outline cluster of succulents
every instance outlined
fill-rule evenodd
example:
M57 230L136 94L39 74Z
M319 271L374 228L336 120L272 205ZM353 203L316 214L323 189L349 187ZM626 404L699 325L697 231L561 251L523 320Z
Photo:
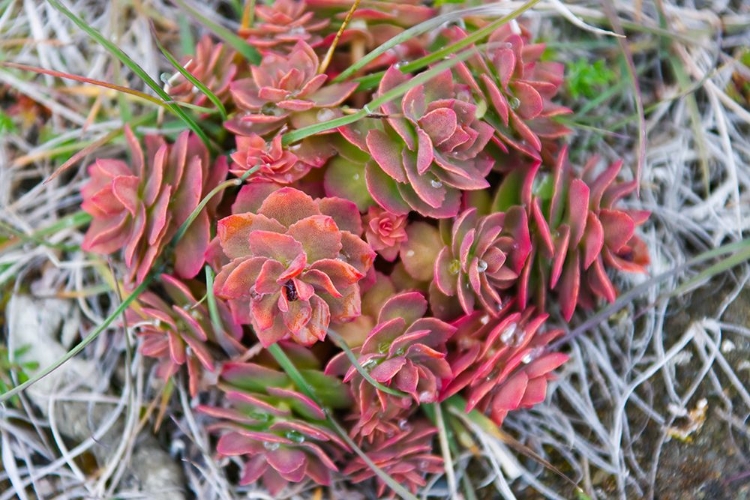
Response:
M479 411L500 426L510 411L539 404L567 355L548 348L562 332L548 318L572 319L574 313L617 298L612 272L645 272L649 253L635 231L649 214L624 208L621 200L636 190L636 181L620 181L621 161L602 169L596 157L581 167L571 164L565 140L572 132L556 118L571 111L554 101L564 78L562 65L542 58L545 46L534 42L521 21L486 30L491 20L475 17L402 41L342 79L340 74L377 46L437 14L437 9L417 2L368 1L352 12L352 0L286 0L256 4L253 24L237 32L257 52L260 64L251 64L236 50L205 36L186 68L225 104L229 119L203 111L200 118L224 127L213 139L223 150L212 154L196 135L184 131L173 142L147 135L142 144L131 129L125 129L130 159L98 159L88 167L82 206L93 218L82 247L93 253L120 256L125 286L133 288L148 279L151 289L140 296L126 316L138 334L142 354L155 360L155 374L167 380L185 367L191 396L210 390L223 395L217 404L199 406L218 438L217 455L242 457L241 485L260 481L274 495L290 483L310 480L326 486L337 473L354 483L376 478L381 496L388 487L373 470L372 463L413 493L443 467L429 408L450 398L464 398L466 412ZM427 79L414 80L435 68L422 59L481 30L487 33ZM212 101L179 76L169 90L176 100L210 108ZM204 203L200 202L227 179L238 180ZM339 435L332 419L340 420L348 435ZM291 374L278 352L297 369ZM370 464L352 449L359 446Z

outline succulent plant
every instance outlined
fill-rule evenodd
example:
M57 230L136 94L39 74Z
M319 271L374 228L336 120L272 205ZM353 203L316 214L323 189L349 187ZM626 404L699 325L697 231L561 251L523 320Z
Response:
M533 288L537 286L536 303L543 308L547 289L555 290L563 317L569 321L577 306L592 307L597 296L612 302L616 297L616 290L606 272L607 267L629 272L644 272L650 260L645 245L635 234L635 228L648 218L649 212L617 208L617 204L637 187L636 181L615 183L623 162L615 162L602 172L597 172L598 159L594 158L586 164L579 177L574 177L567 160L567 148L563 147L550 174L540 173L539 169L532 169L524 174L523 202L529 211L530 224L536 244L519 281L519 304L524 307Z
M322 485L329 485L331 471L339 471L335 463L350 449L328 426L324 409L312 400L298 391L286 374L262 365L251 363L227 363L223 366L219 386L224 392L228 407L199 406L197 411L221 420L210 428L223 432L216 447L219 455L247 457L239 483L243 485L254 483L260 479L271 494L276 495L290 482L297 483L308 478ZM325 404L332 408L346 407L351 402L346 386L313 370L302 370L307 380L319 389Z
M397 215L402 215L414 210L425 216L440 218L454 217L458 212L461 200L460 191L484 189L490 186L485 178L493 165L493 160L483 151L493 133L493 128L476 117L477 106L471 102L470 92L462 86L454 83L451 73L447 70L425 84L416 86L408 91L400 102L390 102L382 106L382 111L388 118L372 125L365 138L359 129L344 129L345 136L362 149L369 152L375 161L366 165L367 186L374 200L385 209ZM380 95L409 80L408 76L391 66L386 72L379 87Z
M436 9L422 4L421 0L404 0L396 2L392 1L377 0L364 3L354 12L352 19L361 19L367 21L369 26L378 23L384 23L408 27L427 21L437 14ZM353 0L307 0L307 4L318 12L322 11L323 15L337 13L339 18L353 6Z
M435 263L435 284L442 293L451 297L456 296L465 314L470 314L474 309L477 301L490 314L497 315L504 306L501 292L514 285L525 264L531 249L531 242L526 214L522 207L513 207L506 212L493 213L480 218L476 209L466 210L456 219L450 232L447 224L443 224L443 238L446 245L441 251Z
M344 382L351 383L357 401L360 421L353 433L367 436L380 427L382 421L391 421L402 413L395 408L409 409L415 404L435 402L444 383L451 378L452 372L446 360L446 342L456 329L439 319L423 317L427 311L427 301L420 292L405 292L391 298L383 305L378 318L378 323L368 335L363 345L355 351L358 355L358 362L376 382L408 394L412 398L405 398L389 395L377 389L361 376L354 366L350 364L344 353L340 353L331 360L326 368L326 373L333 374L345 373Z
M228 129L237 134L249 135L253 133L264 135L277 130L288 122L293 128L300 128L306 125L335 118L340 111L331 109L338 106L349 97L358 84L354 82L348 82L325 85L327 75L318 73L319 61L317 54L306 42L300 40L288 55L271 53L264 56L260 65L250 67L252 77L237 80L231 84L230 89L233 98L238 107L248 112L237 116L226 124Z
M267 195L256 211L234 214L219 221L218 232L223 252L232 261L222 268L215 281L216 295L231 300L235 316L241 322L251 322L262 344L266 346L289 337L304 345L310 345L325 338L329 323L352 320L360 314L360 291L358 283L370 270L375 254L361 238L361 219L355 205L345 200L334 198L313 199L301 191L288 187L274 191ZM267 190L269 186L249 184L250 190Z
M455 322L456 332L452 340L450 365L455 377L446 385L441 395L441 401L463 390L467 400L466 412L476 409L487 413L500 426L508 412L520 408L529 408L545 400L548 381L553 378L552 371L564 363L568 358L567 354L555 352L545 352L545 347L553 340L562 334L562 330L539 331L548 315L536 315L533 309L527 309L521 313L517 312L494 317L478 310Z
M258 21L255 26L240 29L239 34L247 39L250 44L265 53L272 51L283 51L300 41L313 45L320 43L321 38L318 32L328 26L329 20L325 18L316 18L314 11L309 11L306 1L290 0L276 0L267 5L260 4L255 7L255 15Z
M174 376L183 365L187 366L189 378L189 388L191 396L197 396L204 370L214 372L214 358L208 346L209 342L219 344L229 352L241 352L243 348L240 342L243 334L241 327L234 322L228 309L223 302L217 302L217 307L222 323L222 331L215 331L211 322L207 307L199 302L188 287L176 278L163 274L160 279L170 303L148 290L139 296L140 307L132 307L126 311L126 319L129 326L137 329L142 342L140 350L146 356L158 359L156 375L165 380Z
M239 178L248 170L255 167L259 167L254 177L260 177L281 184L289 184L298 180L308 173L311 167L298 159L296 155L282 147L280 135L275 136L272 141L268 142L256 133L249 136L236 135L237 151L230 156L235 161L230 171Z
M146 156L130 128L126 126L125 134L131 153L131 164L115 159L99 159L87 168L90 179L81 189L83 209L93 217L82 246L84 250L101 254L111 254L122 248L129 282L141 283L160 254L205 195L226 177L228 166L223 156L211 167L207 149L196 136L187 132L180 133L174 145L167 145L162 139L152 136L146 138ZM174 273L181 278L190 278L196 275L202 267L210 236L210 221L220 200L218 196L213 198L193 222L174 249Z
M394 261L398 255L402 243L408 239L406 228L407 220L406 215L395 215L378 207L370 207L363 221L365 225L365 237L372 248L388 261Z
M545 44L530 44L530 33L521 27L518 34L509 22L495 30L488 39L486 48L481 55L472 58L466 63L457 63L456 72L461 80L468 85L476 96L492 105L493 114L485 117L495 128L495 143L507 150L504 145L510 146L531 156L538 157L542 147L542 139L556 139L571 132L568 128L554 121L553 117L571 112L567 108L553 104L550 100L557 92L563 81L564 66L560 63L539 60L545 48ZM452 27L444 32L453 42L468 36L461 28Z
M403 425L401 429L390 436L383 435L371 444L365 446L365 452L372 462L388 474L398 483L402 485L413 493L417 492L418 488L426 485L425 475L440 473L443 469L443 462L442 458L432 453L433 447L432 442L437 429L426 421L421 420L411 424ZM344 469L343 473L348 476L353 483L359 483L375 476L374 472L360 457L356 457ZM388 485L378 478L377 498L384 498Z
M204 35L196 46L195 55L185 60L182 66L217 96L225 105L230 98L229 87L239 71L234 61L236 52L222 43L215 43L209 35ZM169 89L169 94L179 100L201 106L206 106L210 104L206 95L201 92L188 80L180 76L178 82Z

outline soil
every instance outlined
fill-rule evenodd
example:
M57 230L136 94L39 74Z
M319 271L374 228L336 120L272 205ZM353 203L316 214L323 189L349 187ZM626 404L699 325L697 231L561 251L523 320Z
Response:
M666 427L649 418L632 404L627 407L631 428L640 430L640 434L633 437L633 456L644 475L637 481L642 489L629 488L627 499L653 498L657 500L750 500L750 434L745 430L746 421L737 421L736 416L744 404L718 364L714 362L712 369L700 384L695 394L686 405L688 410L694 409L701 399L706 399L705 421L685 439L666 439ZM692 322L707 318L716 318L723 301L733 288L733 282L714 280L711 284L694 292L684 302L684 306L670 315L664 326L664 339L667 346L684 334ZM722 332L722 355L745 387L750 387L750 338L730 332ZM720 318L722 322L750 328L750 288L746 288L735 299ZM660 414L666 417L671 416L667 407L671 401L664 387L664 379L658 374L650 378L649 397L643 395ZM591 484L597 498L618 498L616 478L592 467ZM676 393L682 395L698 376L704 363L693 349L691 359L681 367ZM563 498L577 498L574 489L549 470L544 470L539 480ZM517 498L527 500L546 498L533 488L527 487L517 493ZM688 418L674 418L671 426L678 429L687 427ZM565 474L567 463L553 459L552 463ZM710 377L714 377L724 389L720 395L715 390ZM653 490L649 490L650 472L656 470ZM603 414L602 421L607 421Z

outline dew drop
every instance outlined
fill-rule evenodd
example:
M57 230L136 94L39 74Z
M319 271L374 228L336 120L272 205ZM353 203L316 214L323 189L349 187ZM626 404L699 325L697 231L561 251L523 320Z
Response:
M155 319L153 322L153 326L158 329L159 328L161 327L161 320L159 319Z
M537 359L542 352L543 349L540 347L536 347L532 349L521 359L522 363L527 364L528 364Z
M485 261L481 259L480 259L477 264L477 268L478 272L482 273L486 271L488 267L488 263Z
M513 47L513 44L509 42L506 42L505 44L505 48L510 49L514 48Z
M298 432L293 430L288 431L284 434L286 438L296 443L300 444L304 442L305 440L305 436Z
M160 74L160 79L163 83L168 84L169 84L169 80L171 76L168 73L164 72Z
M302 26L297 26L295 27L294 27L288 31L288 34L293 35L303 35L307 33L306 29Z
M295 170L299 171L303 171L307 168L306 167L303 163L299 162L297 162L294 167Z
M502 341L506 344L510 344L510 342L513 338L516 332L517 328L517 323L512 323L507 326L500 336L501 341Z
M357 173L356 172L353 176L353 178L356 182L357 181L360 179L360 175Z
M489 321L490 318L489 315L485 315L480 318L480 323L483 325L487 325Z
M509 106L514 110L519 108L521 104L521 100L514 96L513 96L508 99L509 103Z
M369 359L363 363L361 365L364 370L368 372L372 370L377 363L376 359L371 358Z
M262 422L268 422L271 418L272 417L268 414L263 412L253 411L255 412L250 412L248 415L251 419L256 420Z
M429 403L434 402L435 398L433 393L429 391L423 391L419 393L419 401L422 403Z
M386 354L389 349L390 345L390 343L386 342L382 342L378 344L378 352L382 354Z
M442 187L443 185L443 183L439 181L433 180L430 181L432 187L438 189Z
M413 257L415 255L415 251L413 250L409 250L406 252L406 256L409 257Z
M402 347L397 350L395 354L398 356L403 356L405 353L405 349Z
M264 448L270 451L272 451L277 450L280 446L280 444L275 442L264 442L263 444Z
M322 108L317 112L316 117L319 122L323 122L328 121L334 118L336 113L332 110L327 108Z
M293 152L297 151L301 148L302 144L299 142L296 143L291 145L287 147L288 150Z
M407 432L411 430L411 426L408 421L407 419L400 419L398 423L399 428L403 431Z

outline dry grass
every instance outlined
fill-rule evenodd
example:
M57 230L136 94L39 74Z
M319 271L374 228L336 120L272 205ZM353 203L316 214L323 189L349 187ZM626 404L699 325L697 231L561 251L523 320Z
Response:
M543 405L508 417L506 429L581 485L591 498L648 498L655 494L671 428L685 427L684 413L697 409L701 398L708 399L707 419L729 427L739 453L746 450L746 416L750 411L747 368L725 343L729 339L746 358L750 331L726 310L750 277L750 269L744 263L719 283L723 292L713 308L700 308L687 296L670 297L670 292L697 272L688 268L649 285L649 277L625 277L618 284L623 291L645 282L642 295L623 304L622 312L567 340L571 357ZM750 225L750 112L725 93L737 68L736 50L750 46L750 11L739 2L649 2L612 0L607 3L625 29L646 112L643 131L647 140L640 198L629 203L652 211L653 219L641 230L652 256L651 276L660 276L704 251L742 238ZM142 418L159 412L162 385L154 379L122 328L112 328L90 345L83 355L99 372L92 384L69 383L44 401L49 406L39 412L40 398L0 408L0 498L144 497L127 478L140 437L152 426ZM0 83L47 107L50 114L43 138L39 125L0 135L0 232L26 235L57 222L76 208L84 161L50 183L42 183L70 154L122 127L121 112L124 106L135 116L152 110L139 102L72 82L0 68ZM606 160L622 157L634 168L638 161L638 116L616 39L592 32L589 26L610 27L600 2L577 3L564 9L557 1L540 3L528 17L540 34L557 44L557 56L566 60L604 58L619 72L621 84L599 104L575 119L586 126L577 133L573 145L597 150ZM73 300L82 316L81 330L101 322L115 307L119 299L100 286L111 279L107 263L78 251L61 252L59 245L78 246L83 235L79 228L61 226L40 243L0 244L0 284L41 297L60 296ZM144 89L136 79L45 2L0 0L0 60L18 62ZM256 488L235 488L222 470L231 460L216 461L201 419L180 382L157 438L180 466L186 490L199 499L272 498ZM177 35L179 14L167 1L91 2L70 0L66 5L112 39L155 78L169 68L150 39L150 19L161 33ZM572 490L539 464L515 453L480 429L476 430L479 458L467 452L453 459L458 484L471 469L475 488L491 484L504 497L542 495L549 498L569 498ZM54 407L72 401L86 403L90 416L105 407L107 417L88 422L89 438L72 444L62 438ZM121 425L122 432L106 451L103 466L92 468L92 453L110 426ZM435 478L425 494L443 498L448 493L446 478ZM304 484L285 492L289 498L317 497L317 489ZM357 498L338 482L326 497ZM220 2L191 2L206 13ZM688 320L676 321L681 311L688 313ZM114 144L106 152L122 150ZM578 110L586 101L572 103ZM713 443L721 451L726 443Z

